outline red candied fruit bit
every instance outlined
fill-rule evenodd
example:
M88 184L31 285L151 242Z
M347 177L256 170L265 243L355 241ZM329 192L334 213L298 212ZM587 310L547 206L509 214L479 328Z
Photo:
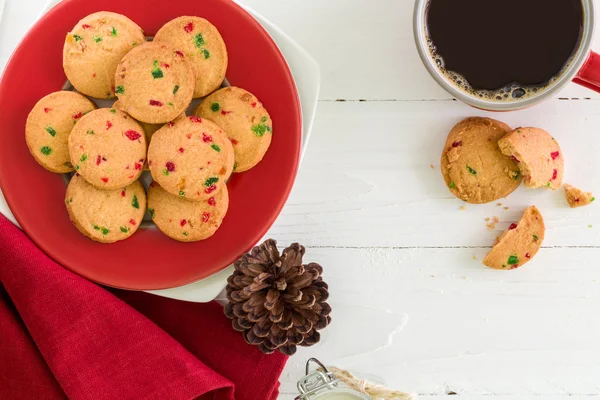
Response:
M121 191L121 196L124 197L126 196L126 191L124 190Z
M173 127L174 125L174 121L170 121L167 125L169 126L167 127Z
M207 133L202 133L202 137L203 141L204 142L206 143L211 142L213 141L212 136L205 134Z
M184 151L184 148L180 147L178 150L178 152L183 153L184 153L185 149Z
M149 103L150 106L155 106L162 107L163 105L163 103L157 100L150 100Z
M551 155L552 159L555 160L557 159L555 158L558 158L560 154L557 150L556 152L552 152Z
M216 185L211 185L211 186L205 189L205 193L208 194L212 193L213 192L217 189Z
M193 134L189 133L185 135L187 136L186 137L189 139L191 139L192 135Z
M214 197L210 197L212 198L209 198L207 202L208 202L209 205L214 207L216 204L215 198Z
M107 183L109 179L108 177L103 177L99 179L101 180L101 181L105 183Z
M531 257L529 253L526 253L525 256L526 258L530 259Z
M96 165L100 165L100 164L102 160L102 156L100 155L98 155L96 159Z
M233 112L231 111L229 111L221 110L221 115L227 115Z
M184 219L183 218L180 222L180 226L183 227L187 224L187 221Z
M44 108L44 112L47 113L53 109L50 108Z
M82 24L82 28L84 29L88 29L92 27L88 24Z
M202 123L202 119L200 117L194 116L190 116L189 119L194 122L198 123Z
M175 164L173 162L169 161L168 160L165 165L168 172L174 172L175 170Z
M176 49L175 54L183 58L184 56L183 52L179 51L181 50L177 50Z
M78 113L74 115L73 114L73 119L78 119L82 117L84 115L82 114L84 113L80 112Z
M111 92L114 93L115 93L115 89L116 89L114 85L112 85L111 88Z
M509 226L509 230L513 230L517 228L517 224L515 223L513 223Z
M202 217L202 223L203 221L205 223L209 221L210 217L210 213L206 212L203 212Z
M94 78L97 76L96 73L93 73L92 76Z
M166 69L169 69L170 68L170 64L166 63L163 63L160 65Z
M107 121L106 124L106 129L109 130L113 125L111 121Z
M184 27L185 32L190 33L194 30L194 26L193 22L188 22Z
M136 226L137 224L135 220L131 219L130 218L129 222L131 225Z
M131 141L138 140L142 136L141 134L133 130L129 130L123 133L128 139L133 140Z
M137 161L134 165L135 170L142 170L142 166L144 166L140 163L137 163Z
M576 198L574 201L577 203L581 202L580 201L580 198Z
M127 177L129 178L127 179L133 179L135 175L131 175Z
M257 102L252 102L251 105L254 109L257 105Z
M230 140L233 145L237 145L239 143L236 139L232 139L232 137Z
M452 147L455 148L463 145L461 144L464 142L460 141L456 141L452 143Z
M517 164L521 163L520 162L515 156L511 156L511 158L513 161L514 162Z
M152 165L152 161L150 160L148 160L148 165L151 166Z
M558 172L555 168L553 171L552 180L556 180L557 178Z

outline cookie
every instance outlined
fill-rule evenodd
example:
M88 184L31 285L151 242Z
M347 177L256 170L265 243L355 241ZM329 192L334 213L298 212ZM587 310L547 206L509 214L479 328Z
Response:
M487 118L473 117L461 121L453 128L448 136L441 158L441 170L447 186L455 196L469 203L477 204L491 202L506 196L513 192L519 185L521 181L521 175L517 166L510 158L502 154L497 144L498 140L511 131L510 127L502 122Z
M108 190L101 190L88 183L79 174L75 174L67 187L65 201L70 218L73 223L81 233L95 241L106 243L111 243L126 239L135 233L142 222L146 209L146 194L142 185L138 180L123 188Z
M67 91L58 91L50 94L39 100L30 113L27 119L25 131L25 137L27 145L31 153L38 163L49 171L57 173L66 173L74 170L69 154L68 145L68 138L75 124L86 114L96 108L95 104L85 97L75 92Z
M77 172L92 185L105 190L121 188L130 184L140 177L146 157L146 140L141 126L132 118L120 110L104 108L93 111L82 117L80 121L76 124L68 140L68 145L72 164Z
M233 144L236 165L235 172L243 172L249 170L260 162L270 146L273 130L272 121L267 111L255 96L243 89L235 87L229 87L221 89L207 97L194 111L195 115L213 121L225 131Z
M562 185L564 170L564 161L560 147L554 138L547 132L538 128L518 128L497 142L501 151L506 155L511 157L518 165L524 178L523 180L525 185L530 188L545 187L555 190Z
M153 136L148 151L148 163L153 179L169 193L193 201L202 201L214 196L224 187L233 170L234 160L234 153L232 145L224 132L213 122L194 116L183 119L173 121L157 131Z
M189 61L193 66L196 78L194 92L194 98L204 97L220 87L225 77L228 64L228 56L225 44L218 30L209 22L203 18L192 16L182 16L166 23L155 35L154 41L164 43L174 49L179 56Z
M592 193L587 192L583 192L583 191L568 184L565 184L564 187L565 191L565 195L568 203L571 208L576 208L586 206L590 204L595 201L595 197L593 197Z
M187 109L191 101L193 93L195 80L193 69L190 63L178 55L170 48L163 44L153 42L149 42L135 48L128 53L121 61L118 66L115 81L116 86L115 91L119 99L121 109L129 114L138 121L154 124L162 124L173 120Z
M125 16L110 12L98 12L89 15L82 19L67 35L63 50L63 68L68 79L77 90L86 95L102 99L115 97L115 73L119 62L130 50L146 41L142 29L136 24Z
M155 182L150 185L148 193L148 210L156 226L166 235L178 241L187 242L199 241L211 237L219 228L227 212L229 203L228 190L225 186L213 196L203 201L192 202L171 194L166 191Z
M540 249L545 235L545 227L543 218L539 210L534 206L527 208L519 222L511 224L508 230L497 239L497 243L488 254L483 262L487 266L495 269L508 270L515 269L530 261Z

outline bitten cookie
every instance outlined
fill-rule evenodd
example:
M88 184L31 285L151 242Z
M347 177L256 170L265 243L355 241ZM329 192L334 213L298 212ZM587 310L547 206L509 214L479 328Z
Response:
M519 167L524 178L525 185L531 188L544 187L550 188L554 190L558 188L562 185L564 170L564 161L560 147L554 138L547 132L538 128L518 128L499 140L498 144L503 154L512 157Z
M199 201L206 200L215 195L224 187L233 170L234 160L234 152L231 143L224 132L213 122L193 116L173 121L157 131L153 136L148 151L148 164L153 178L169 193L193 201Z
M141 183L136 181L126 187L112 190L101 190L91 185L78 174L74 174L67 188L65 201L70 218L73 223L81 233L95 241L106 243L111 243L126 239L135 233L143 219L146 208L146 194Z
M595 201L595 197L593 197L592 193L587 192L583 192L583 191L568 184L565 184L564 187L565 191L565 195L570 207L574 208L586 206L590 204Z
M89 15L82 19L67 35L63 50L63 66L66 76L75 88L82 93L97 98L114 98L115 78L115 73L118 63L130 50L146 41L142 29L136 24L125 16L110 12L99 12Z
M163 44L153 42L149 42L135 48L128 53L121 61L118 66L115 81L116 85L115 89L121 109L139 121L154 124L166 123L173 120L185 111L192 99L195 81L193 69L190 63L176 54L175 51Z
M184 242L200 241L211 237L219 228L227 212L229 203L228 191L225 185L218 193L206 200L195 202L188 201L167 192L154 181L150 186L148 193L148 209L155 224L164 234L176 240Z
M512 129L502 122L487 118L472 117L459 122L450 132L441 157L441 170L445 181L451 192L457 197L469 203L487 203L509 195L518 187L521 181L521 175L517 166L510 158L502 154L496 142Z
M496 244L484 259L483 263L490 268L508 270L518 268L531 260L539 250L544 239L545 231L545 227L543 218L539 210L534 206L527 208L519 222L511 224L508 230L498 238Z
M225 131L233 144L236 166L233 172L243 172L249 170L260 162L270 146L273 130L272 121L267 111L255 96L243 89L235 87L229 87L221 89L207 97L195 110L193 114L213 121Z
M194 68L196 77L194 93L194 98L202 97L207 95L220 87L225 77L228 63L228 56L225 44L218 30L209 22L203 18L190 16L182 16L166 23L155 35L154 41L164 43L174 49L179 56L191 62Z
M74 170L69 154L68 145L68 138L75 124L86 114L96 108L95 104L85 97L75 92L67 91L58 91L50 94L39 100L30 113L27 119L25 131L26 142L31 153L38 163L49 171L57 173L66 173Z
M122 111L114 109L98 109L87 114L78 122L69 137L68 143L71 161L75 169L86 180L93 185L105 190L120 188L130 184L140 177L146 157L146 140L141 126L132 118Z

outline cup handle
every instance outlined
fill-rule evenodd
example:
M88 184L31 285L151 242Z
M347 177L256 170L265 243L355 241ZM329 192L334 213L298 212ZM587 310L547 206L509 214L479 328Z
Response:
M591 51L586 61L573 80L574 82L587 88L595 91L600 93L600 54L593 51Z

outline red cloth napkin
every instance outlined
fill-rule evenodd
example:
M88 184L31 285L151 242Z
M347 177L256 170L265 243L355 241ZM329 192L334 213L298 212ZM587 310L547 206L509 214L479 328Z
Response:
M233 330L218 303L201 304L182 302L142 293L105 289L66 270L48 258L18 228L0 215L0 347L0 399L23 400L82 399L99 400L154 399L269 400L278 396L278 379L287 360L283 354L264 355L254 347L247 345L239 333Z

